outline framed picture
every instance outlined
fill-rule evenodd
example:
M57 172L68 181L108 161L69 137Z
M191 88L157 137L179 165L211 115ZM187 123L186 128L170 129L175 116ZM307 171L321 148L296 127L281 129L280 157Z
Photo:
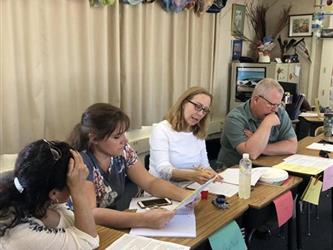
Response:
M232 43L232 60L239 60L242 55L242 40L240 40L236 39L238 40L233 40Z
M303 37L312 36L312 14L303 14L301 15L290 15L289 18L289 29L288 36L291 37Z
M329 29L322 29L321 34L321 38L333 38L333 29L331 28Z
M232 7L232 14L231 27L231 31L232 35L243 35L244 29L245 14L246 10L246 6L245 5L233 4Z

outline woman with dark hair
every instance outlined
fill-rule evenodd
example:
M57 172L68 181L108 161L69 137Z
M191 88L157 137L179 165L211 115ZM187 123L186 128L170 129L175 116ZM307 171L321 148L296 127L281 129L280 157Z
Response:
M142 213L134 213L115 210L120 199L124 195L125 181L126 176L141 188L154 196L170 198L174 200L180 201L190 194L190 191L175 186L170 183L150 175L143 165L138 159L136 152L131 148L125 134L129 127L130 122L128 116L120 109L109 104L103 103L92 104L82 115L81 121L74 129L71 134L69 139L72 146L80 151L85 163L89 169L89 174L88 178L89 182L85 191L87 198L90 200L96 223L98 224L120 228L139 227L160 228L166 225L176 212L163 209L156 209Z
M8 171L1 176L0 183L0 249L93 249L98 247L99 241L91 209L82 189L86 182L88 171L79 153L70 149L68 143L43 140L39 140L28 145L20 152L16 161L14 171ZM74 213L64 205L70 195L74 208Z
M205 139L207 135L208 119L208 115L210 111L210 107L213 97L207 90L201 87L191 87L184 92L177 100L173 106L169 109L163 121L153 125L152 134L150 138L150 173L155 176L172 181L181 185L185 182L194 181L203 184L217 174L209 165L205 143ZM216 176L220 180L220 176Z

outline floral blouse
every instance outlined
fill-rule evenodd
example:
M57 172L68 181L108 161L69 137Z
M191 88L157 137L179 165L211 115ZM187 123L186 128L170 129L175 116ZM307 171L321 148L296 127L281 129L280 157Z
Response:
M83 159L89 170L88 180L94 183L95 191L96 195L97 207L108 208L115 208L116 204L120 197L124 193L125 185L125 181L127 169L134 165L138 161L138 157L135 151L131 148L129 144L125 144L123 152L123 155L111 157L109 168L106 173L100 166L91 151L85 150L81 152Z

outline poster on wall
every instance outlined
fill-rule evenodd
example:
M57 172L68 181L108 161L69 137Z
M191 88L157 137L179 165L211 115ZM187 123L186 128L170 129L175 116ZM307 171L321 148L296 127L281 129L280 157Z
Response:
M232 7L232 15L231 28L231 32L233 36L239 35L243 35L244 31L244 24L245 18L246 6L245 5L233 4Z
M233 40L232 43L232 58L233 62L235 60L239 60L242 55L242 40L236 39L238 40Z

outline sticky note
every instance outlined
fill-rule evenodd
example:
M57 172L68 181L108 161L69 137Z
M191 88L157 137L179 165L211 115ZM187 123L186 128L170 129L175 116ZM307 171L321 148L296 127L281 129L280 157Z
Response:
M212 249L215 250L246 250L247 248L238 224L234 221L232 221L232 222L220 229L211 236L209 237L209 241Z
M325 191L332 187L333 187L333 166L332 166L328 168L324 171L323 182L322 192L323 191Z
M289 191L281 195L277 198L273 200L276 210L278 222L278 226L280 227L284 224L292 217L293 209L293 200L291 191Z
M322 186L322 182L312 177L311 176L309 183L307 187L303 193L301 200L306 201L313 204L318 205L319 203L319 199Z

